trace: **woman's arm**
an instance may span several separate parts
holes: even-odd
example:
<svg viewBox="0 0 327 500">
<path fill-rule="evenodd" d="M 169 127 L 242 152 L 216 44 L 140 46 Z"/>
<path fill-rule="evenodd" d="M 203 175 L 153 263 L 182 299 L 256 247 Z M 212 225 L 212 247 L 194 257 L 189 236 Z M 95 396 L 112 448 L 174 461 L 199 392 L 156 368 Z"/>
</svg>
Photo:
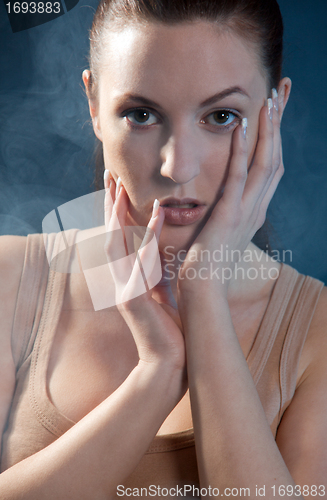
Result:
<svg viewBox="0 0 327 500">
<path fill-rule="evenodd" d="M 180 399 L 181 373 L 167 362 L 140 362 L 116 391 L 62 436 L 46 448 L 10 468 L 0 475 L 0 498 L 8 500 L 20 499 L 29 500 L 56 500 L 60 499 L 83 500 L 106 500 L 116 498 L 117 486 L 123 484 L 141 459 L 164 420 Z"/>
<path fill-rule="evenodd" d="M 250 498 L 256 498 L 256 486 L 261 487 L 265 484 L 266 490 L 265 498 L 273 498 L 272 486 L 287 485 L 294 485 L 293 480 L 277 447 L 269 426 L 256 389 L 235 332 L 229 311 L 227 300 L 208 288 L 205 293 L 200 293 L 192 298 L 188 295 L 189 310 L 186 316 L 182 315 L 186 343 L 188 378 L 200 481 L 201 487 L 219 488 L 222 493 L 225 488 L 250 488 Z"/>
<path fill-rule="evenodd" d="M 279 448 L 291 474 L 297 484 L 309 486 L 309 498 L 318 497 L 327 498 L 327 327 L 327 287 L 322 290 L 308 333 L 303 352 L 303 364 L 302 369 L 303 373 L 299 381 L 291 403 L 285 412 L 278 428 L 276 441 Z M 314 486 L 318 486 L 316 494 Z M 325 486 L 319 489 L 319 485 Z"/>
<path fill-rule="evenodd" d="M 273 485 L 278 490 L 279 485 L 296 485 L 274 440 L 232 323 L 227 296 L 227 284 L 216 278 L 206 279 L 202 271 L 200 279 L 187 280 L 188 267 L 195 267 L 196 275 L 200 275 L 200 265 L 186 257 L 180 274 L 178 304 L 184 331 L 187 356 L 187 368 L 201 487 L 230 488 L 250 488 L 250 498 L 256 498 L 256 486 L 266 488 L 265 498 L 274 498 Z M 272 109 L 272 120 L 268 119 L 267 106 L 260 112 L 259 138 L 251 169 L 247 175 L 248 160 L 245 141 L 239 127 L 235 130 L 233 140 L 233 154 L 225 190 L 206 225 L 192 246 L 192 252 L 224 247 L 233 250 L 238 250 L 242 253 L 258 228 L 262 225 L 269 202 L 283 173 L 279 128 L 279 116 L 276 109 Z M 235 263 L 225 262 L 218 265 L 232 269 Z M 308 405 L 307 399 L 302 399 L 301 404 Z M 308 454 L 305 459 L 308 463 L 311 458 Z M 294 491 L 294 498 L 299 495 Z"/>
<path fill-rule="evenodd" d="M 144 454 L 165 419 L 182 397 L 186 389 L 185 378 L 185 351 L 183 337 L 179 327 L 148 292 L 120 305 L 121 311 L 129 326 L 134 337 L 139 354 L 139 362 L 119 388 L 62 436 L 46 448 L 18 463 L 0 475 L 0 498 L 10 500 L 23 498 L 27 500 L 62 499 L 106 499 L 116 498 L 117 486 L 124 483 Z M 164 213 L 150 220 L 149 226 L 155 232 L 162 223 Z M 123 188 L 115 206 L 127 206 L 126 194 Z"/>
<path fill-rule="evenodd" d="M 265 486 L 265 498 L 279 498 L 278 486 L 289 486 L 287 498 L 300 497 L 302 491 L 304 498 L 327 497 L 327 362 L 327 339 L 326 330 L 327 293 L 325 289 L 319 302 L 307 350 L 308 364 L 291 404 L 286 411 L 279 426 L 276 445 L 249 370 L 235 333 L 225 298 L 212 293 L 212 301 L 208 293 L 199 293 L 193 300 L 188 296 L 190 307 L 183 321 L 185 332 L 189 386 L 201 487 L 237 488 L 250 488 L 250 498 L 256 498 L 256 489 Z M 295 484 L 303 487 L 295 489 Z"/>
</svg>

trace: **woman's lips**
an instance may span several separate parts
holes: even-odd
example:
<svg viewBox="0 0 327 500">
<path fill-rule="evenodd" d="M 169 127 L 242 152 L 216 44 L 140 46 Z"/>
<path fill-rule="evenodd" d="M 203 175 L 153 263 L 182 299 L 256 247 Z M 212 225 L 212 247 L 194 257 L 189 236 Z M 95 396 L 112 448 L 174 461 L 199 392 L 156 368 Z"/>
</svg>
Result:
<svg viewBox="0 0 327 500">
<path fill-rule="evenodd" d="M 163 200 L 160 204 L 165 212 L 165 222 L 169 224 L 176 225 L 187 225 L 195 223 L 197 221 L 204 215 L 206 207 L 197 200 L 191 199 L 190 198 L 186 199 L 179 200 L 174 198 Z"/>
</svg>

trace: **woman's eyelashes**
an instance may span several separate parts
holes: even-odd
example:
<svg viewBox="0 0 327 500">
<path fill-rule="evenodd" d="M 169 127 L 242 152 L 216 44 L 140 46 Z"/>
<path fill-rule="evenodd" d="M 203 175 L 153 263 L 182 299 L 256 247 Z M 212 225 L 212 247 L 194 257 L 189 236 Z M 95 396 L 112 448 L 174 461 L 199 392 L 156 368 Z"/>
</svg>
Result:
<svg viewBox="0 0 327 500">
<path fill-rule="evenodd" d="M 228 131 L 238 125 L 242 119 L 240 115 L 234 111 L 227 109 L 221 109 L 213 112 L 208 115 L 204 118 L 200 120 L 200 124 L 209 124 L 212 128 L 218 132 L 223 131 Z"/>
<path fill-rule="evenodd" d="M 138 128 L 138 129 L 147 127 L 162 122 L 157 115 L 153 112 L 146 108 L 134 108 L 136 109 L 126 111 L 123 116 L 126 118 L 129 124 L 133 128 Z"/>
<path fill-rule="evenodd" d="M 200 120 L 200 124 L 209 126 L 210 130 L 218 132 L 227 132 L 233 128 L 241 122 L 242 118 L 240 114 L 234 110 L 226 109 L 220 109 L 210 113 Z M 163 123 L 163 120 L 153 111 L 147 108 L 133 108 L 135 109 L 130 109 L 124 112 L 123 116 L 127 121 L 128 125 L 133 129 L 139 130 L 146 129 L 150 126 Z"/>
</svg>

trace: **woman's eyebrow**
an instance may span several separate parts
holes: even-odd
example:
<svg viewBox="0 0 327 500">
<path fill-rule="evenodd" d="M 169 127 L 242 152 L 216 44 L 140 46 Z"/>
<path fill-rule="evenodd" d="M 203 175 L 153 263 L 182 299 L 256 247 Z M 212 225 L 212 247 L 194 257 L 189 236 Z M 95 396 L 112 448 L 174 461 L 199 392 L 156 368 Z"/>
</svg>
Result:
<svg viewBox="0 0 327 500">
<path fill-rule="evenodd" d="M 127 93 L 115 98 L 114 99 L 120 102 L 120 101 L 131 100 L 144 105 L 154 107 L 160 110 L 161 111 L 163 111 L 163 108 L 157 103 L 156 102 L 137 94 L 131 93 Z"/>
<path fill-rule="evenodd" d="M 251 97 L 248 94 L 242 87 L 234 86 L 223 90 L 215 94 L 204 101 L 200 105 L 200 107 L 208 106 L 233 94 L 237 93 L 245 96 L 249 98 Z M 138 103 L 146 106 L 150 106 L 156 108 L 161 111 L 163 111 L 163 109 L 159 104 L 152 100 L 135 93 L 127 93 L 115 98 L 119 101 L 124 100 L 131 100 Z"/>
<path fill-rule="evenodd" d="M 238 93 L 247 97 L 250 98 L 249 94 L 242 88 L 237 86 L 235 86 L 223 90 L 215 94 L 211 97 L 207 99 L 200 104 L 200 107 L 203 107 L 208 106 L 229 96 L 233 94 Z"/>
</svg>

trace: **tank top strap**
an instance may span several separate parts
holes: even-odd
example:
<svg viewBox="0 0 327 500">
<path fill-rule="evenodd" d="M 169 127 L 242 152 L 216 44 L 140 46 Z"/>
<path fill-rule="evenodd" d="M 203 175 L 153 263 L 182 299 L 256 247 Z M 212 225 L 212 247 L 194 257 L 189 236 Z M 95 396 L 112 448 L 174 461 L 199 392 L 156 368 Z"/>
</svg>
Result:
<svg viewBox="0 0 327 500">
<path fill-rule="evenodd" d="M 280 370 L 281 400 L 281 416 L 294 395 L 296 388 L 297 375 L 300 358 L 307 335 L 324 283 L 316 279 L 309 276 L 304 276 L 302 285 L 297 295 L 297 298 L 293 313 L 286 333 L 281 355 Z"/>
<path fill-rule="evenodd" d="M 43 297 L 47 279 L 47 265 L 42 234 L 32 234 L 27 236 L 25 255 L 22 273 L 16 301 L 12 332 L 12 351 L 17 372 L 24 361 L 29 343 L 34 341 L 32 333 L 37 330 L 40 317 L 40 307 L 42 310 Z"/>
<path fill-rule="evenodd" d="M 294 269 L 289 266 L 282 263 L 272 294 L 255 339 L 247 358 L 248 365 L 255 383 L 257 385 L 262 377 L 263 373 L 267 371 L 267 367 L 270 363 L 271 359 L 276 357 L 280 358 L 280 353 L 285 333 L 285 324 L 288 324 L 294 308 L 297 294 L 301 286 L 303 277 Z"/>
<path fill-rule="evenodd" d="M 305 339 L 322 289 L 324 285 L 318 280 L 302 274 L 288 265 L 282 264 L 278 278 L 255 340 L 248 356 L 247 361 L 255 383 L 257 385 L 263 373 L 267 371 L 267 367 L 280 366 L 282 389 L 286 399 L 291 392 L 290 387 L 296 379 L 297 368 Z"/>
<path fill-rule="evenodd" d="M 47 236 L 51 237 L 46 246 L 46 253 L 50 266 L 42 311 L 31 355 L 31 361 L 29 383 L 29 395 L 30 403 L 39 422 L 54 435 L 58 437 L 68 430 L 75 422 L 64 416 L 53 404 L 49 397 L 46 380 L 52 346 L 63 306 L 67 279 L 67 275 L 72 272 L 80 272 L 79 267 L 74 258 L 74 248 L 78 230 L 74 229 Z"/>
<path fill-rule="evenodd" d="M 49 234 L 32 234 L 27 236 L 25 255 L 22 273 L 16 301 L 12 332 L 12 347 L 13 357 L 17 372 L 32 352 L 36 336 L 40 325 L 49 278 L 49 273 L 50 267 L 49 263 L 54 255 L 58 254 L 58 242 L 61 242 L 63 238 L 59 236 L 62 233 L 53 233 Z M 73 243 L 77 230 L 73 230 L 65 232 L 65 242 Z"/>
</svg>

